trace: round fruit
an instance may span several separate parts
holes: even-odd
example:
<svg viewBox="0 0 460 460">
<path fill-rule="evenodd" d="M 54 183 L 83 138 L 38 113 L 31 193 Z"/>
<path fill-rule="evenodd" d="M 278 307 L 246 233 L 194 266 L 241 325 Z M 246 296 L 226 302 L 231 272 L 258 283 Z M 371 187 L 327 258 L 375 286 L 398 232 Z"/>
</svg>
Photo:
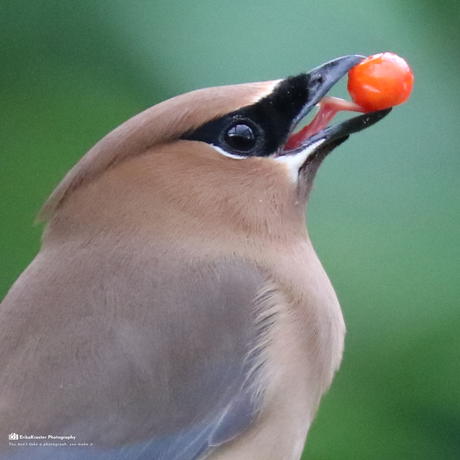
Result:
<svg viewBox="0 0 460 460">
<path fill-rule="evenodd" d="M 389 52 L 385 52 L 368 57 L 350 70 L 348 74 L 348 90 L 353 101 L 359 105 L 367 112 L 385 109 L 402 103 L 406 101 L 411 93 L 413 82 L 413 75 L 411 70 L 406 61 L 397 55 Z"/>
</svg>

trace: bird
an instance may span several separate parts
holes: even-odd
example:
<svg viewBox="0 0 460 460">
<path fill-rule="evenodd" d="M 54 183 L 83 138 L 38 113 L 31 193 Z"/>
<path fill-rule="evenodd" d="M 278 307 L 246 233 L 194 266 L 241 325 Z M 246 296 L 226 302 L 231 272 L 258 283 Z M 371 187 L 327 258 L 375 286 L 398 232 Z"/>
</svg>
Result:
<svg viewBox="0 0 460 460">
<path fill-rule="evenodd" d="M 159 103 L 123 123 L 91 148 L 62 180 L 42 208 L 39 217 L 45 224 L 40 251 L 7 293 L 0 307 L 0 460 L 133 460 L 299 460 L 322 396 L 327 391 L 340 364 L 344 347 L 345 325 L 336 294 L 312 246 L 306 224 L 306 207 L 316 172 L 326 156 L 351 135 L 383 119 L 391 109 L 362 113 L 335 125 L 320 121 L 298 131 L 307 114 L 324 101 L 330 106 L 342 104 L 325 94 L 364 56 L 350 55 L 332 60 L 308 72 L 278 80 L 199 89 Z"/>
</svg>

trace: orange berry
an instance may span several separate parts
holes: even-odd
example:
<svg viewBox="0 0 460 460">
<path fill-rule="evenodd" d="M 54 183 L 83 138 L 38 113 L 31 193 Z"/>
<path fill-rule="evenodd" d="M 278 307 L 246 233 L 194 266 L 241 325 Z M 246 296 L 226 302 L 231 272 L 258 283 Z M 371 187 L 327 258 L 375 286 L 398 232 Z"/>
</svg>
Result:
<svg viewBox="0 0 460 460">
<path fill-rule="evenodd" d="M 406 101 L 411 93 L 413 82 L 413 75 L 411 70 L 406 61 L 397 55 L 389 52 L 385 52 L 368 57 L 362 61 L 348 72 L 348 90 L 353 101 L 359 105 L 367 112 L 380 110 L 400 104 Z"/>
</svg>

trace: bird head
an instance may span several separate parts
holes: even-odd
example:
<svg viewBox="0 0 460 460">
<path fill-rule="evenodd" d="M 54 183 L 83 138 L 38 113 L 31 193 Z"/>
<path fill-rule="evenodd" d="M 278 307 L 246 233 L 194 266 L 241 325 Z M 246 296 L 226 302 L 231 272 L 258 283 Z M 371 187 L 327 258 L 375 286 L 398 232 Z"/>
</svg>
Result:
<svg viewBox="0 0 460 460">
<path fill-rule="evenodd" d="M 339 110 L 360 110 L 356 104 L 325 96 L 337 81 L 362 60 L 362 56 L 352 55 L 333 60 L 306 73 L 280 80 L 203 89 L 175 97 L 152 107 L 132 118 L 114 130 L 93 147 L 67 175 L 43 207 L 40 218 L 54 223 L 55 230 L 63 220 L 66 231 L 86 222 L 89 228 L 98 222 L 113 227 L 116 220 L 118 228 L 125 215 L 127 222 L 160 222 L 164 215 L 185 215 L 191 225 L 194 220 L 203 222 L 203 214 L 222 228 L 238 226 L 245 231 L 286 234 L 286 223 L 292 222 L 291 228 L 304 228 L 305 207 L 316 171 L 326 155 L 351 135 L 381 120 L 391 109 L 362 114 L 340 123 L 327 126 L 333 114 Z M 311 123 L 296 133 L 299 125 L 317 104 L 321 108 Z"/>
</svg>

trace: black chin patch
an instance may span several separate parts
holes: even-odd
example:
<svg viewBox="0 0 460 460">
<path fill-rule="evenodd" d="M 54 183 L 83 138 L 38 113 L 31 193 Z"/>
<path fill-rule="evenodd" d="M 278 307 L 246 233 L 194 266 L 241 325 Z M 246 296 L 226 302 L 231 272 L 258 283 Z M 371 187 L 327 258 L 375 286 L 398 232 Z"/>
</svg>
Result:
<svg viewBox="0 0 460 460">
<path fill-rule="evenodd" d="M 259 156 L 264 157 L 269 156 L 282 149 L 290 133 L 293 121 L 301 111 L 311 97 L 308 88 L 309 74 L 302 74 L 297 76 L 288 78 L 280 82 L 271 93 L 256 103 L 210 121 L 191 132 L 185 134 L 180 138 L 186 140 L 201 141 L 219 147 L 228 153 L 240 156 Z"/>
</svg>

